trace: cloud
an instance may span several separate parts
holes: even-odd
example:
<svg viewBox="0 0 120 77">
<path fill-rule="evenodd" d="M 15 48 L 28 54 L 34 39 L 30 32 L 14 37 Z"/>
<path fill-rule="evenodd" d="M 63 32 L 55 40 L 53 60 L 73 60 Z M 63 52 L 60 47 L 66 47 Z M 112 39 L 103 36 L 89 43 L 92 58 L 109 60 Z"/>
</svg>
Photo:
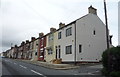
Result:
<svg viewBox="0 0 120 77">
<path fill-rule="evenodd" d="M 0 36 L 0 41 L 1 39 L 2 41 L 3 50 L 10 48 L 11 43 L 20 45 L 19 44 L 23 41 L 24 41 L 28 39 L 30 40 L 32 36 L 37 37 L 38 37 L 38 33 L 43 32 L 46 34 L 47 33 L 51 30 L 48 29 L 51 27 L 59 28 L 58 27 L 59 22 L 63 22 L 67 24 L 84 15 L 88 13 L 88 7 L 91 5 L 98 9 L 98 15 L 104 22 L 104 11 L 103 2 L 100 0 L 95 1 L 91 0 L 70 0 L 34 0 L 1 0 L 0 17 L 0 21 L 1 19 L 2 23 L 0 23 L 0 29 L 2 29 L 0 33 L 0 35 L 3 37 L 1 38 Z M 109 7 L 108 11 L 111 12 L 107 15 L 109 15 L 109 22 L 113 22 L 109 24 L 111 24 L 115 25 L 116 23 L 116 18 L 112 17 L 113 15 L 118 16 L 112 11 L 116 11 L 116 4 L 115 2 L 113 6 L 112 3 L 113 5 L 112 1 L 108 6 L 111 6 L 113 7 Z M 114 30 L 113 29 L 110 33 L 115 35 L 116 31 Z M 114 38 L 113 40 L 115 41 L 116 39 Z M 117 42 L 113 44 L 117 45 L 116 44 Z M 114 7 L 113 8 L 113 9 L 110 8 Z M 112 29 L 112 27 L 109 28 Z M 116 25 L 115 28 L 116 30 Z"/>
<path fill-rule="evenodd" d="M 119 0 L 118 7 L 118 45 L 120 45 L 120 2 Z"/>
</svg>

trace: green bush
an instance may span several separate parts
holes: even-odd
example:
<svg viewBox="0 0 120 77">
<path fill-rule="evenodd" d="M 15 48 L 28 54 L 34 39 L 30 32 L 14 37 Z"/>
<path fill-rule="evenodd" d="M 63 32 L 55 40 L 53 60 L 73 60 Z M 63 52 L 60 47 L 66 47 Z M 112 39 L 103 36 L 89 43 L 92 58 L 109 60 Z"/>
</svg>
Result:
<svg viewBox="0 0 120 77">
<path fill-rule="evenodd" d="M 120 63 L 120 47 L 114 47 L 112 48 L 108 49 L 110 50 L 105 50 L 102 55 L 102 61 L 104 69 L 102 71 L 103 74 L 106 75 L 110 75 L 110 74 L 114 77 L 113 75 L 116 75 L 118 74 L 112 71 L 120 72 L 120 65 L 119 67 Z M 116 77 L 117 77 L 118 76 L 116 76 Z"/>
<path fill-rule="evenodd" d="M 105 67 L 107 70 L 108 66 L 108 50 L 107 50 L 105 51 L 104 51 L 102 55 L 102 59 L 103 67 Z"/>
<path fill-rule="evenodd" d="M 113 77 L 120 77 L 120 71 L 118 72 L 113 71 L 113 72 L 110 73 L 110 76 Z"/>
<path fill-rule="evenodd" d="M 107 70 L 105 69 L 107 68 L 103 68 L 101 71 L 103 75 L 108 76 L 109 74 Z"/>
</svg>

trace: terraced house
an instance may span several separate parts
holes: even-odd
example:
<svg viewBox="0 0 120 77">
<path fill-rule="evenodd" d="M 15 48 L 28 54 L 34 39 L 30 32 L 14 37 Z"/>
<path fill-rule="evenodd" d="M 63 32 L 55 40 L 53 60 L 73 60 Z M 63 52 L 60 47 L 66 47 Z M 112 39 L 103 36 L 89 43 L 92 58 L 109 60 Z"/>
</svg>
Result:
<svg viewBox="0 0 120 77">
<path fill-rule="evenodd" d="M 51 61 L 55 59 L 55 51 L 54 46 L 55 48 L 54 43 L 55 45 L 54 41 L 56 40 L 54 40 L 56 36 L 54 36 L 54 32 L 57 30 L 54 28 L 50 28 L 50 34 L 49 32 L 46 36 L 47 41 L 46 42 L 46 47 L 45 60 L 50 62 Z"/>
<path fill-rule="evenodd" d="M 32 59 L 33 50 L 34 46 L 34 43 L 35 37 L 31 37 L 31 41 L 29 42 L 30 44 L 30 48 L 28 54 L 28 59 Z"/>
<path fill-rule="evenodd" d="M 25 55 L 24 59 L 29 59 L 29 55 L 30 45 L 29 40 L 26 40 L 25 47 L 24 52 L 25 50 L 24 55 Z"/>
<path fill-rule="evenodd" d="M 90 6 L 88 9 L 88 14 L 85 15 L 80 18 L 77 19 L 70 23 L 66 25 L 64 24 L 66 23 L 60 23 L 59 25 L 59 29 L 56 30 L 55 28 L 50 28 L 50 33 L 49 33 L 45 35 L 43 33 L 39 33 L 39 37 L 37 39 L 34 37 L 32 37 L 30 42 L 26 41 L 26 45 L 24 41 L 21 44 L 18 48 L 18 58 L 27 58 L 33 60 L 45 61 L 49 62 L 53 62 L 57 60 L 59 60 L 63 62 L 63 63 L 78 62 L 100 62 L 101 60 L 101 56 L 103 52 L 103 51 L 107 49 L 106 34 L 106 27 L 104 23 L 102 21 L 98 16 L 97 13 L 97 9 L 93 8 L 95 7 Z M 111 43 L 112 36 L 109 35 L 109 42 L 110 48 L 112 45 L 112 41 Z M 12 54 L 13 50 L 9 50 L 10 53 L 9 57 L 13 56 Z"/>
<path fill-rule="evenodd" d="M 45 56 L 50 57 L 46 60 L 49 61 L 56 59 L 54 58 L 58 59 L 62 59 L 62 62 L 100 62 L 101 60 L 101 56 L 103 52 L 107 47 L 106 38 L 106 26 L 104 24 L 97 15 L 97 9 L 96 9 L 91 6 L 88 9 L 88 14 L 66 25 L 64 23 L 60 23 L 59 25 L 59 29 L 54 32 L 49 34 L 47 40 L 48 40 L 47 42 L 48 44 L 47 45 L 49 49 L 50 50 L 46 51 L 51 53 Z M 109 36 L 109 44 L 111 47 L 111 39 Z M 52 41 L 50 40 L 51 38 L 52 36 Z M 51 41 L 52 43 L 49 42 Z"/>
<path fill-rule="evenodd" d="M 25 57 L 23 56 L 24 50 L 24 45 L 25 44 L 24 40 L 18 48 L 18 52 L 17 50 L 18 54 L 17 58 L 19 59 L 23 59 Z"/>
<path fill-rule="evenodd" d="M 45 59 L 45 55 L 46 43 L 46 35 L 43 34 L 45 33 L 39 33 L 39 37 L 38 40 L 39 38 L 38 43 L 38 60 L 41 61 L 45 61 L 45 60 L 44 57 Z"/>
<path fill-rule="evenodd" d="M 38 51 L 38 39 L 34 38 L 33 37 L 32 46 L 32 60 L 36 60 L 34 61 L 38 60 L 38 53 L 37 55 Z"/>
</svg>

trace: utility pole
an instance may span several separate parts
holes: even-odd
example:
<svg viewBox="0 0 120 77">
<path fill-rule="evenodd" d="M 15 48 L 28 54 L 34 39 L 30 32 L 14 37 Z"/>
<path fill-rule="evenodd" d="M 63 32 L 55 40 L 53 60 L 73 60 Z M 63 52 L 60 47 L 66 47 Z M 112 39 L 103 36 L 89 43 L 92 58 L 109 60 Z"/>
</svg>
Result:
<svg viewBox="0 0 120 77">
<path fill-rule="evenodd" d="M 11 43 L 11 48 L 13 44 L 14 43 Z"/>
<path fill-rule="evenodd" d="M 107 64 L 108 62 L 108 72 L 110 72 L 110 58 L 109 45 L 109 38 L 108 27 L 107 14 L 106 1 L 107 0 L 104 0 L 104 5 L 105 17 L 106 30 L 106 37 L 107 47 L 108 53 L 107 51 L 108 61 Z"/>
<path fill-rule="evenodd" d="M 109 38 L 108 27 L 107 14 L 106 4 L 106 0 L 104 0 L 104 8 L 105 14 L 105 18 L 106 30 L 106 39 L 107 45 L 107 49 L 109 49 Z"/>
</svg>

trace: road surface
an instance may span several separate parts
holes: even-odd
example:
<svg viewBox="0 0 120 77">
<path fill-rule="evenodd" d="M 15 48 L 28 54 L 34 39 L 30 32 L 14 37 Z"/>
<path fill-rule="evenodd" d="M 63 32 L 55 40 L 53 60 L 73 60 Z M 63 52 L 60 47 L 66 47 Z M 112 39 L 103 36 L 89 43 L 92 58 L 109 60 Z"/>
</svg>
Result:
<svg viewBox="0 0 120 77">
<path fill-rule="evenodd" d="M 0 77 L 2 76 L 2 58 L 0 58 Z"/>
<path fill-rule="evenodd" d="M 66 70 L 59 70 L 51 69 L 36 65 L 27 63 L 25 62 L 20 61 L 12 59 L 4 58 L 2 60 L 2 77 L 57 77 L 55 76 L 64 77 L 64 76 L 67 77 L 65 76 L 70 77 L 103 77 L 105 76 L 101 76 L 100 69 L 101 71 L 102 67 L 101 65 L 83 66 L 79 67 L 81 68 Z"/>
</svg>

